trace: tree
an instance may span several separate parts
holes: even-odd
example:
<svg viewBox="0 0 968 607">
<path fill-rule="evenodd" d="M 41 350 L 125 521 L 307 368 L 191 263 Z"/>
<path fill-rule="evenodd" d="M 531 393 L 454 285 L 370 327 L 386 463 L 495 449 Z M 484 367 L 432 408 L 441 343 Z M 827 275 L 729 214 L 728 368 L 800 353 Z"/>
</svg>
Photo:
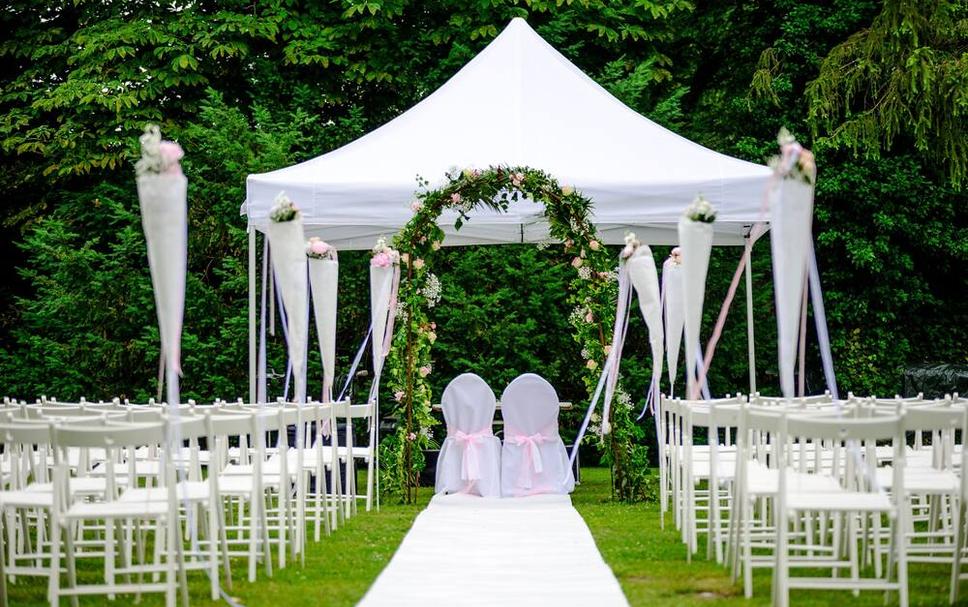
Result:
<svg viewBox="0 0 968 607">
<path fill-rule="evenodd" d="M 862 29 L 832 49 L 821 64 L 819 75 L 806 88 L 809 109 L 808 120 L 815 134 L 823 134 L 817 145 L 845 149 L 868 158 L 878 158 L 883 150 L 890 150 L 899 136 L 909 139 L 920 153 L 941 166 L 953 185 L 959 188 L 968 175 L 968 20 L 968 4 L 962 1 L 936 0 L 886 0 L 880 13 L 867 28 Z"/>
</svg>

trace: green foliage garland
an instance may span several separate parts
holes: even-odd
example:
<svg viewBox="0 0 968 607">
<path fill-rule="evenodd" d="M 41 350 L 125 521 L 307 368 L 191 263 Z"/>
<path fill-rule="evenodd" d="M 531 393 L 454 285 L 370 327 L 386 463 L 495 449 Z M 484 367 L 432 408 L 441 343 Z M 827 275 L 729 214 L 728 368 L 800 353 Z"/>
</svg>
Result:
<svg viewBox="0 0 968 607">
<path fill-rule="evenodd" d="M 609 349 L 617 287 L 614 264 L 588 218 L 592 202 L 571 186 L 561 186 L 550 174 L 528 167 L 493 166 L 485 170 L 467 169 L 448 172 L 445 186 L 421 191 L 411 206 L 414 216 L 392 242 L 401 255 L 401 279 L 397 313 L 398 321 L 386 367 L 395 405 L 396 431 L 385 439 L 381 449 L 384 465 L 384 488 L 401 493 L 405 501 L 413 501 L 423 463 L 421 450 L 434 446 L 428 429 L 437 423 L 431 414 L 431 391 L 428 377 L 432 372 L 431 348 L 436 338 L 436 326 L 428 315 L 440 296 L 439 279 L 430 271 L 430 260 L 443 243 L 444 233 L 436 222 L 445 209 L 457 210 L 456 228 L 460 228 L 475 207 L 506 211 L 511 203 L 523 197 L 543 204 L 551 238 L 560 242 L 576 273 L 572 281 L 570 302 L 577 307 L 569 319 L 585 360 L 584 380 L 591 394 Z M 605 438 L 618 494 L 625 499 L 633 497 L 627 482 L 627 461 L 633 453 L 632 439 L 637 431 L 627 407 L 616 407 L 611 419 L 613 431 Z M 421 180 L 420 185 L 427 189 L 428 182 Z"/>
</svg>

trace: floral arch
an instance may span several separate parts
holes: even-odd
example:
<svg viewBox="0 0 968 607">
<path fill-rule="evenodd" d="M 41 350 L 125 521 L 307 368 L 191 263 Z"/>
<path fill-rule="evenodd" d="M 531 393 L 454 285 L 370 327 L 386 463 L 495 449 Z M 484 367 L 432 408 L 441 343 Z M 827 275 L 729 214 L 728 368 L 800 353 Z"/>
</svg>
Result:
<svg viewBox="0 0 968 607">
<path fill-rule="evenodd" d="M 607 252 L 588 217 L 592 202 L 573 187 L 560 185 L 550 174 L 527 167 L 492 166 L 485 170 L 470 169 L 449 171 L 445 185 L 436 189 L 427 189 L 428 181 L 418 180 L 422 189 L 411 206 L 414 216 L 393 239 L 393 246 L 400 254 L 401 271 L 396 324 L 386 365 L 388 383 L 393 395 L 393 413 L 399 421 L 396 431 L 384 439 L 380 445 L 384 489 L 399 492 L 408 503 L 415 499 L 419 472 L 424 465 L 422 449 L 432 447 L 429 430 L 436 423 L 431 414 L 431 392 L 427 377 L 432 371 L 431 350 L 437 334 L 429 312 L 439 297 L 440 283 L 429 267 L 445 236 L 436 221 L 445 209 L 455 209 L 459 215 L 455 225 L 459 229 L 474 208 L 489 208 L 506 212 L 511 203 L 523 197 L 543 204 L 551 238 L 560 242 L 576 273 L 571 281 L 569 302 L 576 306 L 569 319 L 584 359 L 583 378 L 590 397 L 598 380 L 598 373 L 608 353 L 618 288 L 614 261 Z M 636 471 L 645 472 L 644 447 L 635 445 L 633 440 L 641 431 L 633 421 L 630 405 L 611 408 L 611 433 L 604 437 L 604 451 L 612 466 L 615 494 L 624 499 L 633 499 Z"/>
</svg>

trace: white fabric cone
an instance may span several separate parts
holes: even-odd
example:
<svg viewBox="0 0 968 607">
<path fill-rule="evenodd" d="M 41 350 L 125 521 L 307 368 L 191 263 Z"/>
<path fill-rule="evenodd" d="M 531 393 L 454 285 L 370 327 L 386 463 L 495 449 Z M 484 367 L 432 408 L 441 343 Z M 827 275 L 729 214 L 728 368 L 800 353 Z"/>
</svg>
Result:
<svg viewBox="0 0 968 607">
<path fill-rule="evenodd" d="M 308 340 L 308 297 L 306 244 L 301 215 L 288 222 L 270 221 L 267 226 L 267 234 L 270 245 L 270 256 L 275 274 L 277 287 L 281 292 L 286 314 L 289 358 L 291 362 L 295 386 L 295 402 L 304 403 L 306 398 L 306 360 Z"/>
<path fill-rule="evenodd" d="M 632 283 L 638 295 L 639 307 L 648 328 L 653 361 L 653 379 L 658 381 L 662 372 L 664 340 L 660 294 L 657 270 L 650 247 L 642 245 L 637 248 L 635 253 L 628 262 L 629 275 Z"/>
<path fill-rule="evenodd" d="M 382 363 L 386 353 L 383 349 L 388 318 L 394 270 L 393 266 L 382 267 L 370 265 L 370 280 L 373 364 L 374 374 L 378 373 L 382 368 Z"/>
<path fill-rule="evenodd" d="M 150 271 L 154 290 L 161 340 L 165 355 L 169 389 L 168 398 L 171 404 L 179 404 L 177 376 L 180 372 L 180 346 L 183 323 L 187 266 L 187 178 L 182 174 L 152 174 L 139 176 L 137 182 L 143 228 L 145 233 Z"/>
<path fill-rule="evenodd" d="M 778 336 L 778 355 L 781 389 L 784 397 L 791 398 L 795 396 L 794 381 L 794 370 L 796 362 L 803 289 L 809 243 L 811 238 L 814 187 L 799 180 L 785 179 L 771 193 L 771 241 Z"/>
<path fill-rule="evenodd" d="M 674 386 L 677 375 L 677 368 L 684 326 L 683 284 L 681 266 L 667 259 L 663 266 L 662 284 L 665 310 L 665 337 L 667 362 L 670 385 L 670 395 L 674 393 Z"/>
<path fill-rule="evenodd" d="M 314 312 L 323 371 L 323 396 L 325 401 L 331 401 L 335 367 L 335 355 L 338 279 L 339 264 L 336 260 L 308 258 L 308 262 Z"/>
<path fill-rule="evenodd" d="M 707 273 L 712 243 L 713 233 L 712 224 L 694 221 L 682 216 L 679 221 L 678 230 L 682 260 L 683 296 L 687 382 L 689 389 L 686 396 L 691 399 L 696 375 L 696 359 L 698 355 L 699 334 L 701 323 Z"/>
</svg>

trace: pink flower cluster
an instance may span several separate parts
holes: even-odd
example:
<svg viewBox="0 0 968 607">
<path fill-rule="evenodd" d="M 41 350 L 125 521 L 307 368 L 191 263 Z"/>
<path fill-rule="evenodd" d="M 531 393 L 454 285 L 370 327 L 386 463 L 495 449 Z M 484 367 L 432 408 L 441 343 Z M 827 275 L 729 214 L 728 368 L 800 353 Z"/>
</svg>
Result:
<svg viewBox="0 0 968 607">
<path fill-rule="evenodd" d="M 183 150 L 179 144 L 171 141 L 162 141 L 159 146 L 163 174 L 182 174 L 182 170 L 180 165 L 180 161 L 184 156 Z"/>
<path fill-rule="evenodd" d="M 307 243 L 307 256 L 314 259 L 336 260 L 336 248 L 316 237 L 311 237 Z"/>
</svg>

